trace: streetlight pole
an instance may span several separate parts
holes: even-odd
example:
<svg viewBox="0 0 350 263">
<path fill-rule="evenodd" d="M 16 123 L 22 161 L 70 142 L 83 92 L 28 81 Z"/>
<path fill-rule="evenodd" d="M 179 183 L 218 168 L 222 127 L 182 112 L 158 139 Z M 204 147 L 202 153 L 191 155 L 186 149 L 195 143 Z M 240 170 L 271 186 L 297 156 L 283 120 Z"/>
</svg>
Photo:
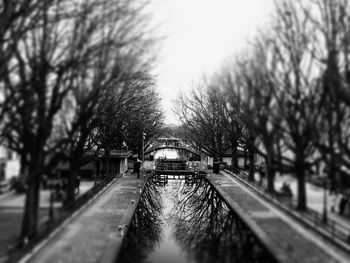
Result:
<svg viewBox="0 0 350 263">
<path fill-rule="evenodd" d="M 328 223 L 328 212 L 327 205 L 328 207 L 327 202 L 327 177 L 324 177 L 323 184 L 324 189 L 323 202 L 323 223 L 326 224 Z"/>
<path fill-rule="evenodd" d="M 49 221 L 51 222 L 53 219 L 53 215 L 54 217 L 53 212 L 53 190 L 51 185 L 50 188 L 50 197 L 49 212 Z"/>
<path fill-rule="evenodd" d="M 146 133 L 142 132 L 142 172 L 144 169 L 144 146 L 145 134 Z"/>
</svg>

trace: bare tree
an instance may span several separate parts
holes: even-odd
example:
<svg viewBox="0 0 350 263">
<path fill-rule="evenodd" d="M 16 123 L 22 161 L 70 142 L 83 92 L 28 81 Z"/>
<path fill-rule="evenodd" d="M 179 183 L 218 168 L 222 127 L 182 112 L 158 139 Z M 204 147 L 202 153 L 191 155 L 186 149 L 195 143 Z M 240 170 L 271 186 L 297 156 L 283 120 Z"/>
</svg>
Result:
<svg viewBox="0 0 350 263">
<path fill-rule="evenodd" d="M 21 38 L 11 45 L 13 56 L 6 65 L 2 88 L 3 101 L 2 105 L 3 119 L 1 134 L 11 148 L 21 155 L 21 172 L 28 185 L 22 231 L 22 237 L 36 232 L 38 219 L 39 188 L 41 175 L 56 166 L 59 161 L 67 159 L 67 150 L 70 150 L 71 166 L 75 165 L 86 146 L 86 140 L 96 121 L 96 113 L 106 92 L 116 86 L 122 72 L 128 70 L 147 48 L 144 28 L 145 20 L 142 15 L 146 2 L 139 3 L 120 1 L 46 1 L 37 12 L 37 20 L 29 29 L 21 34 Z M 121 57 L 129 59 L 117 62 Z"/>
<path fill-rule="evenodd" d="M 350 128 L 348 123 L 349 113 L 349 63 L 349 37 L 348 32 L 350 24 L 348 12 L 350 8 L 349 2 L 344 0 L 329 1 L 327 0 L 320 0 L 316 1 L 312 1 L 312 12 L 305 8 L 304 12 L 308 14 L 313 24 L 313 27 L 316 33 L 312 55 L 319 62 L 319 76 L 317 82 L 319 91 L 315 99 L 318 103 L 319 117 L 316 123 L 321 132 L 315 138 L 314 142 L 319 152 L 327 174 L 330 180 L 330 187 L 333 191 L 344 187 L 345 177 L 348 177 L 350 165 L 348 141 Z"/>
<path fill-rule="evenodd" d="M 221 91 L 219 86 L 214 83 L 208 84 L 204 83 L 204 88 L 200 87 L 192 90 L 191 98 L 185 98 L 184 96 L 180 95 L 176 101 L 175 112 L 179 118 L 186 133 L 187 139 L 192 142 L 193 146 L 199 150 L 203 150 L 210 154 L 214 157 L 214 161 L 222 161 L 223 156 L 224 154 L 230 146 L 229 140 L 228 123 L 228 117 L 226 107 L 226 103 L 223 92 Z"/>
<path fill-rule="evenodd" d="M 276 91 L 276 87 L 271 74 L 274 70 L 275 59 L 267 42 L 263 37 L 257 40 L 254 47 L 251 51 L 251 56 L 246 57 L 245 60 L 238 61 L 233 74 L 235 74 L 235 82 L 231 81 L 231 84 L 226 87 L 230 96 L 230 102 L 236 113 L 238 113 L 240 122 L 244 124 L 245 129 L 256 135 L 257 142 L 250 145 L 255 146 L 256 153 L 264 157 L 265 161 L 267 176 L 267 190 L 271 192 L 275 192 L 274 183 L 275 172 L 281 167 L 280 148 L 281 133 L 279 129 L 280 121 L 280 117 L 278 109 L 274 95 Z M 263 147 L 259 147 L 260 145 L 259 140 Z"/>
<path fill-rule="evenodd" d="M 280 129 L 283 135 L 283 142 L 292 155 L 291 169 L 296 175 L 298 179 L 298 209 L 303 210 L 307 208 L 305 183 L 306 173 L 315 160 L 315 149 L 312 143 L 312 137 L 317 131 L 314 124 L 317 115 L 317 111 L 314 106 L 314 101 L 312 96 L 316 88 L 312 80 L 312 72 L 314 61 L 310 53 L 310 47 L 312 43 L 313 29 L 309 16 L 301 11 L 303 8 L 301 1 L 294 2 L 290 1 L 283 1 L 277 7 L 275 31 L 271 38 L 276 56 L 276 69 L 273 74 L 276 85 L 279 89 L 274 95 L 281 118 Z"/>
</svg>

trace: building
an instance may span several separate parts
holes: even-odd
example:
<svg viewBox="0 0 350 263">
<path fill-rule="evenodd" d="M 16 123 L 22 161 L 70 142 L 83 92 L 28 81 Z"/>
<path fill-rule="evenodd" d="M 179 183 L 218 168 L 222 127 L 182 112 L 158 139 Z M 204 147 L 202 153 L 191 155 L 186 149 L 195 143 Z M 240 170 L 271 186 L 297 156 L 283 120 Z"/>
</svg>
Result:
<svg viewBox="0 0 350 263">
<path fill-rule="evenodd" d="M 93 179 L 100 178 L 111 174 L 122 175 L 127 172 L 128 166 L 128 157 L 132 156 L 132 151 L 122 150 L 113 150 L 106 156 L 103 151 L 96 152 L 92 151 L 86 152 L 83 157 L 85 160 L 85 164 L 79 170 L 79 175 L 86 178 Z M 65 176 L 69 175 L 69 163 L 61 163 L 58 167 L 58 171 L 61 175 Z"/>
<path fill-rule="evenodd" d="M 18 177 L 20 169 L 20 161 L 19 157 L 14 151 L 10 150 L 3 146 L 0 146 L 0 181 L 8 181 L 13 177 Z"/>
</svg>

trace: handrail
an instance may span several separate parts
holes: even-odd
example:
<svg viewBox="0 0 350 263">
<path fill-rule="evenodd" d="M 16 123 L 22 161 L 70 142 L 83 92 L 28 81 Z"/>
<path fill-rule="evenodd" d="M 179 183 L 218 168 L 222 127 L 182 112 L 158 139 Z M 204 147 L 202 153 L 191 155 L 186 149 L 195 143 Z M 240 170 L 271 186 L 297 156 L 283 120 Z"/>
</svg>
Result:
<svg viewBox="0 0 350 263">
<path fill-rule="evenodd" d="M 165 143 L 161 143 L 155 142 L 151 147 L 147 147 L 145 150 L 145 152 L 150 152 L 154 150 L 154 149 L 161 148 L 180 148 L 189 150 L 193 152 L 193 153 L 200 154 L 200 151 L 199 151 L 191 146 L 182 142 L 172 143 L 167 144 Z"/>
<path fill-rule="evenodd" d="M 350 228 L 347 226 L 328 217 L 327 223 L 324 223 L 322 219 L 322 214 L 318 212 L 311 208 L 308 208 L 308 211 L 304 212 L 296 209 L 296 204 L 289 198 L 280 198 L 275 194 L 268 193 L 259 183 L 250 181 L 248 179 L 248 175 L 247 173 L 236 168 L 230 168 L 229 172 L 239 179 L 262 196 L 281 208 L 286 212 L 295 218 L 301 221 L 316 230 L 321 234 L 329 238 L 333 241 L 337 243 L 338 245 L 342 244 L 342 247 L 350 253 Z"/>
</svg>

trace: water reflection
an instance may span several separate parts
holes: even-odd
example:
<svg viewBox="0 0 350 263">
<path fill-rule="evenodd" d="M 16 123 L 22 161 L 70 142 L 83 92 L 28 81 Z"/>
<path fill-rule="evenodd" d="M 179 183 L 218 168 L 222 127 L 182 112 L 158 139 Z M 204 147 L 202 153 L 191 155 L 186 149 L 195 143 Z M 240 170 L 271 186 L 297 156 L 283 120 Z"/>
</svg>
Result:
<svg viewBox="0 0 350 263">
<path fill-rule="evenodd" d="M 166 187 L 157 186 L 150 181 L 147 191 L 143 194 L 140 206 L 131 225 L 118 262 L 224 262 L 276 262 L 273 258 L 266 252 L 251 232 L 234 213 L 226 205 L 206 180 L 199 180 L 189 186 L 183 181 L 169 181 Z M 163 254 L 167 250 L 168 256 Z"/>
<path fill-rule="evenodd" d="M 192 187 L 184 187 L 181 191 L 181 198 L 174 207 L 170 219 L 173 226 L 173 233 L 175 238 L 181 247 L 186 253 L 188 259 L 197 262 L 273 262 L 275 261 L 262 247 L 252 233 L 222 200 L 214 189 L 206 181 L 202 180 Z"/>
<path fill-rule="evenodd" d="M 135 214 L 128 230 L 127 236 L 126 236 L 117 262 L 133 263 L 140 262 L 144 262 L 150 252 L 151 253 L 154 248 L 159 242 L 161 238 L 163 220 L 161 200 L 159 188 L 149 180 L 142 195 Z"/>
</svg>

